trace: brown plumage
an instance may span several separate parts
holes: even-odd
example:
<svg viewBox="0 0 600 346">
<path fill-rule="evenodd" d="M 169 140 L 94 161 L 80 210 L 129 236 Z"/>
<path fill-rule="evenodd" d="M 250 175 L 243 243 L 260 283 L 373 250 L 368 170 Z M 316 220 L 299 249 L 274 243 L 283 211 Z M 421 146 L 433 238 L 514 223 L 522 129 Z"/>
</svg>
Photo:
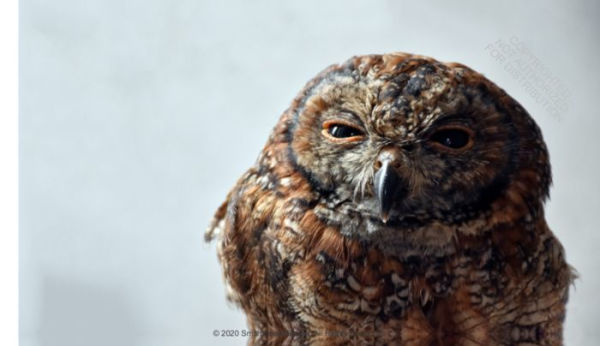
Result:
<svg viewBox="0 0 600 346">
<path fill-rule="evenodd" d="M 218 210 L 206 235 L 207 239 L 218 238 L 218 254 L 228 289 L 228 298 L 241 306 L 247 316 L 249 330 L 256 332 L 250 343 L 272 344 L 507 345 L 560 345 L 571 271 L 565 261 L 563 248 L 545 223 L 543 206 L 551 181 L 549 158 L 539 129 L 527 112 L 501 89 L 480 74 L 460 64 L 439 62 L 427 57 L 400 53 L 354 57 L 343 64 L 331 66 L 310 81 L 281 117 L 255 165 L 242 176 Z"/>
</svg>

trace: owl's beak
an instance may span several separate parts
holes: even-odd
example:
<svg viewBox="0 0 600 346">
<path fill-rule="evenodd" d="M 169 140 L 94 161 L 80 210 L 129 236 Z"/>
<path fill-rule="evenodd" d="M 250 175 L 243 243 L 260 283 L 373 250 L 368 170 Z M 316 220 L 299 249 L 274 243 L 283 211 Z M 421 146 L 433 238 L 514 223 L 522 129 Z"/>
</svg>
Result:
<svg viewBox="0 0 600 346">
<path fill-rule="evenodd" d="M 390 211 L 402 188 L 403 184 L 402 178 L 398 174 L 393 166 L 391 158 L 383 158 L 379 161 L 381 165 L 374 177 L 374 189 L 377 200 L 378 199 L 380 207 L 380 218 L 385 224 L 389 219 Z"/>
</svg>

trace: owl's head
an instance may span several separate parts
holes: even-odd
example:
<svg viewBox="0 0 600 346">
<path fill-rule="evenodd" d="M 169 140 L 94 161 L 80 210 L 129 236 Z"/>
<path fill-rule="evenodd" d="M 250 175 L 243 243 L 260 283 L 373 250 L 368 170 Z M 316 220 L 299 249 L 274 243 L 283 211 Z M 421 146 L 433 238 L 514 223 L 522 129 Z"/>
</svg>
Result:
<svg viewBox="0 0 600 346">
<path fill-rule="evenodd" d="M 290 107 L 286 128 L 290 158 L 314 188 L 327 196 L 353 204 L 357 211 L 388 226 L 418 225 L 432 222 L 461 223 L 477 217 L 493 209 L 511 205 L 511 209 L 502 211 L 523 217 L 539 209 L 547 195 L 550 182 L 550 171 L 547 152 L 538 127 L 524 109 L 501 89 L 480 74 L 460 64 L 439 62 L 430 58 L 405 54 L 357 56 L 343 64 L 329 67 L 309 83 Z"/>
</svg>

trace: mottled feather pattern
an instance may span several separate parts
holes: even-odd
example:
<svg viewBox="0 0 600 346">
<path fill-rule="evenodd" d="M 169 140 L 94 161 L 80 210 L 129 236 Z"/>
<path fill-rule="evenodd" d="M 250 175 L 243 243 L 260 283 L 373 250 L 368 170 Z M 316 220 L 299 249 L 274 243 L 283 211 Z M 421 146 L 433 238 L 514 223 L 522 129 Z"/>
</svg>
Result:
<svg viewBox="0 0 600 346">
<path fill-rule="evenodd" d="M 249 344 L 402 345 L 561 345 L 565 306 L 573 274 L 565 259 L 563 248 L 545 223 L 544 206 L 551 181 L 549 157 L 539 128 L 523 108 L 504 91 L 478 73 L 459 63 L 442 63 L 424 56 L 399 53 L 355 57 L 342 64 L 330 66 L 309 82 L 283 114 L 255 164 L 238 181 L 216 213 L 206 235 L 207 241 L 216 238 L 229 298 L 245 311 L 249 329 L 256 332 Z M 376 180 L 384 153 L 391 158 L 394 179 L 385 176 L 382 185 L 398 187 L 389 202 L 377 194 Z M 447 148 L 432 140 L 432 135 L 444 129 L 458 129 L 470 138 L 464 148 Z M 324 124 L 332 123 L 355 127 L 362 135 L 352 138 L 332 138 Z M 381 214 L 384 203 L 390 204 L 389 216 Z"/>
</svg>

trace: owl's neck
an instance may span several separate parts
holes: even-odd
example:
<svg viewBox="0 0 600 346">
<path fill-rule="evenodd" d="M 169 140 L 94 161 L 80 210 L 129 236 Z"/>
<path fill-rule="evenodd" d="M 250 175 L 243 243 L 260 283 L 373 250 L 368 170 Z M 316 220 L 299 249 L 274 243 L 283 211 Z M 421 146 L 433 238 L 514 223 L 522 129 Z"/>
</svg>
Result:
<svg viewBox="0 0 600 346">
<path fill-rule="evenodd" d="M 357 203 L 349 196 L 341 197 L 335 194 L 320 196 L 313 204 L 313 212 L 322 222 L 338 229 L 342 236 L 349 238 L 367 242 L 380 249 L 384 254 L 400 258 L 428 256 L 450 256 L 456 253 L 462 246 L 463 239 L 470 238 L 487 239 L 493 237 L 493 232 L 502 229 L 510 229 L 516 227 L 522 228 L 528 225 L 534 225 L 538 220 L 543 219 L 543 209 L 533 213 L 514 213 L 511 209 L 501 213 L 484 210 L 472 215 L 472 218 L 458 222 L 450 222 L 446 219 L 429 218 L 418 220 L 395 221 L 384 223 L 371 211 L 376 210 L 374 200 L 363 200 Z M 505 217 L 499 218 L 499 214 Z"/>
</svg>

